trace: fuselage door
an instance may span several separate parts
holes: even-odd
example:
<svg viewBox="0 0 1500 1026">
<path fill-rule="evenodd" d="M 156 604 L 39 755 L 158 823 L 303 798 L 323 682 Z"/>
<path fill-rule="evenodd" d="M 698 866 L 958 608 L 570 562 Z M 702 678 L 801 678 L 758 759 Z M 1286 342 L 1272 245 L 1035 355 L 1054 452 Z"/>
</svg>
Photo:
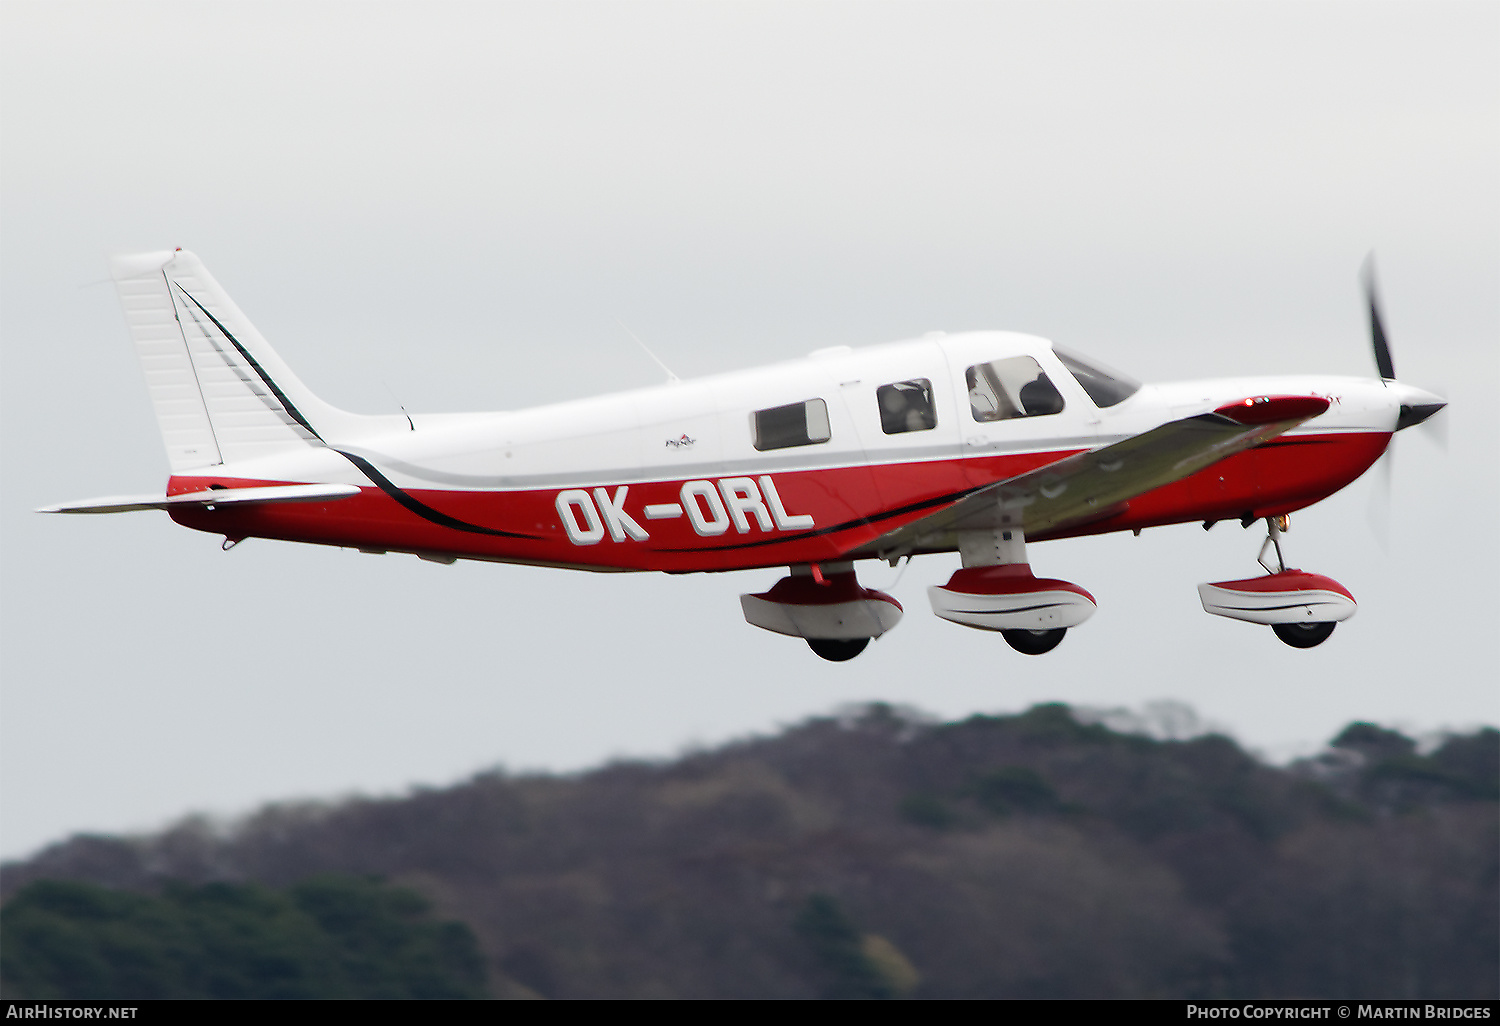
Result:
<svg viewBox="0 0 1500 1026">
<path fill-rule="evenodd" d="M 1002 338 L 988 343 L 982 338 L 953 343 L 947 350 L 951 386 L 958 395 L 965 463 L 982 460 L 971 468 L 977 485 L 1036 465 L 1035 455 L 1064 455 L 1098 445 L 1100 424 L 1098 408 L 1040 339 L 1020 346 Z"/>
</svg>

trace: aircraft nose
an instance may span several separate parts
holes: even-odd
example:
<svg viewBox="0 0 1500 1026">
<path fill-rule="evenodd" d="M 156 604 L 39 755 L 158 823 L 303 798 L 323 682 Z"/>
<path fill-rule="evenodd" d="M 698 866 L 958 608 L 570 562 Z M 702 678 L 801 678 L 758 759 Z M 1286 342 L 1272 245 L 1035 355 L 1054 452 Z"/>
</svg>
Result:
<svg viewBox="0 0 1500 1026">
<path fill-rule="evenodd" d="M 1389 386 L 1394 393 L 1400 404 L 1396 430 L 1401 430 L 1421 423 L 1444 408 L 1447 404 L 1445 400 L 1427 391 L 1392 381 Z"/>
</svg>

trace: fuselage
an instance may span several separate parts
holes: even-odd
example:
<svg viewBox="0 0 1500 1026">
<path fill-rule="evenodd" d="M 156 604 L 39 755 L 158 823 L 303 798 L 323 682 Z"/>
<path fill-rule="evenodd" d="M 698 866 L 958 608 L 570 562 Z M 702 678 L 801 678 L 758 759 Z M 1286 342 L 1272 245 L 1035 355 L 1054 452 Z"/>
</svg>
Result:
<svg viewBox="0 0 1500 1026">
<path fill-rule="evenodd" d="M 1351 483 L 1381 455 L 1397 425 L 1400 399 L 1382 380 L 1313 376 L 1207 380 L 1101 390 L 1096 379 L 1086 387 L 1046 340 L 1027 335 L 987 332 L 939 336 L 858 349 L 842 347 L 781 364 L 512 412 L 415 416 L 400 428 L 173 475 L 169 495 L 258 484 L 341 483 L 360 487 L 360 494 L 337 501 L 171 511 L 178 523 L 237 539 L 252 536 L 425 555 L 607 570 L 711 571 L 905 555 L 882 547 L 882 538 L 981 487 L 1251 395 L 1317 395 L 1331 400 L 1327 411 L 1284 435 L 1131 500 L 1100 519 L 1030 540 L 1193 522 L 1280 515 L 1314 503 Z M 1016 385 L 1034 366 L 1053 389 L 1039 403 Z"/>
</svg>

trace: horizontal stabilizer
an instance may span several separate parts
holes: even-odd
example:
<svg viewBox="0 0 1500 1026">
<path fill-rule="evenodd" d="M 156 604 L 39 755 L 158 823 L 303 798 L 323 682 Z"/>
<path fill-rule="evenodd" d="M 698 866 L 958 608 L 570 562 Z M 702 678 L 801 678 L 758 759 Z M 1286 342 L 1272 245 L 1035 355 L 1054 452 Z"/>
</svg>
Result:
<svg viewBox="0 0 1500 1026">
<path fill-rule="evenodd" d="M 301 502 L 342 499 L 360 493 L 359 486 L 342 484 L 304 484 L 231 489 L 213 489 L 170 496 L 120 496 L 99 498 L 40 508 L 36 512 L 51 513 L 94 514 L 167 509 L 180 506 L 214 506 L 238 504 Z"/>
</svg>

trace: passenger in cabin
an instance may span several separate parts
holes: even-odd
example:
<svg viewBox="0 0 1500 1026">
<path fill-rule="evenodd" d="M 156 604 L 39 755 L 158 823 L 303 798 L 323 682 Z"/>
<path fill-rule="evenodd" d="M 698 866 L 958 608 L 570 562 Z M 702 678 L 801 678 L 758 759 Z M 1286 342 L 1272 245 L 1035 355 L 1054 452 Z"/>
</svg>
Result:
<svg viewBox="0 0 1500 1026">
<path fill-rule="evenodd" d="M 883 432 L 889 434 L 928 430 L 935 427 L 936 419 L 930 392 L 930 384 L 924 378 L 912 381 L 886 385 L 877 389 Z"/>
<path fill-rule="evenodd" d="M 907 401 L 902 392 L 893 386 L 886 386 L 879 389 L 879 394 L 882 429 L 887 434 L 901 433 L 909 429 L 905 428 L 907 409 Z"/>
<path fill-rule="evenodd" d="M 1044 372 L 1021 388 L 1020 397 L 1026 416 L 1034 416 L 1055 414 L 1064 410 L 1064 400 Z"/>
</svg>

